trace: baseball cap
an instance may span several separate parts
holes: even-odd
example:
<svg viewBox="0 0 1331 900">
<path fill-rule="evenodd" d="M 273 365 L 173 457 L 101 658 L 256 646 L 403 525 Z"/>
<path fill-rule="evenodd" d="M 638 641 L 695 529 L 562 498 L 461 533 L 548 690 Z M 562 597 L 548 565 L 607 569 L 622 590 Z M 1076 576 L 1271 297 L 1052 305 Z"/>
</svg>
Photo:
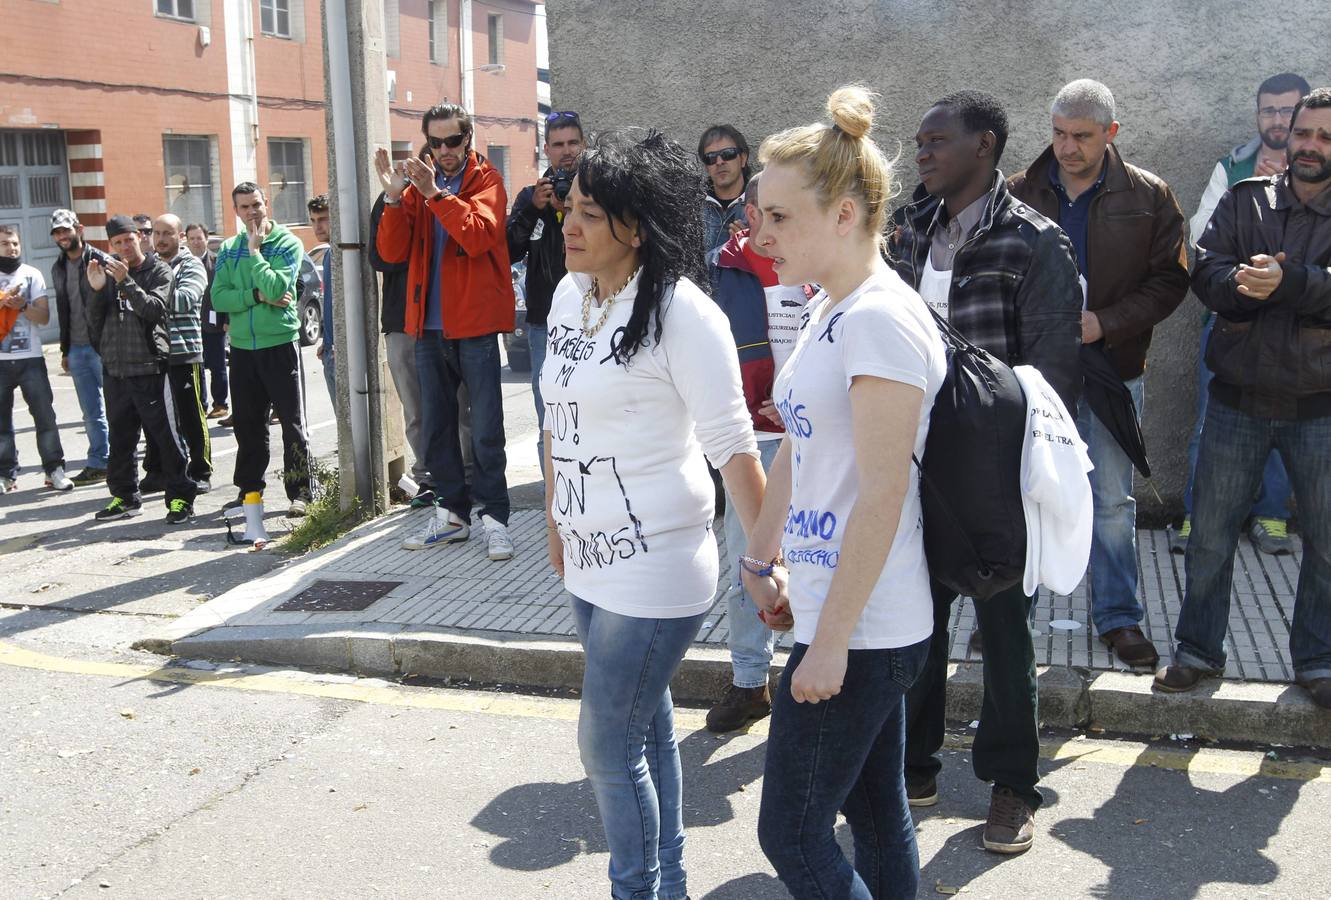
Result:
<svg viewBox="0 0 1331 900">
<path fill-rule="evenodd" d="M 72 210 L 62 208 L 54 211 L 51 216 L 51 231 L 61 228 L 76 228 L 79 224 L 77 216 Z"/>
</svg>

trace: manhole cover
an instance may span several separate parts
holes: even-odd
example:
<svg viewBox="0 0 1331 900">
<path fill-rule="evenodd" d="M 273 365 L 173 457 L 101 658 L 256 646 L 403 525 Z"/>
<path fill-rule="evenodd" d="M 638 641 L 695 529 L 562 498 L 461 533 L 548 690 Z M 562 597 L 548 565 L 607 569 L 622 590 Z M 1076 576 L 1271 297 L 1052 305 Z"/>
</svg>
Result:
<svg viewBox="0 0 1331 900">
<path fill-rule="evenodd" d="M 403 582 L 379 581 L 335 581 L 319 580 L 277 607 L 275 611 L 339 612 L 364 610 L 399 586 Z"/>
</svg>

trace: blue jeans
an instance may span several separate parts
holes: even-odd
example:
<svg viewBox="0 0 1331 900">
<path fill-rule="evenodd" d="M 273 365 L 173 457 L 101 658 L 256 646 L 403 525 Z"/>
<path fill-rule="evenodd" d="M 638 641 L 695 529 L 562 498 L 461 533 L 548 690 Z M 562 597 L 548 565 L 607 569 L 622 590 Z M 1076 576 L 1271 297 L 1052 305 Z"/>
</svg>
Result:
<svg viewBox="0 0 1331 900">
<path fill-rule="evenodd" d="M 337 418 L 337 399 L 335 359 L 333 354 L 331 350 L 325 352 L 320 360 L 322 367 L 323 375 L 332 406 L 334 420 Z"/>
<path fill-rule="evenodd" d="M 108 466 L 109 452 L 109 430 L 105 412 L 103 393 L 103 367 L 100 355 L 89 345 L 71 345 L 68 352 L 69 371 L 73 379 L 89 444 L 86 461 L 86 467 L 105 470 Z"/>
<path fill-rule="evenodd" d="M 425 461 L 439 504 L 464 521 L 470 521 L 473 491 L 482 513 L 506 525 L 509 517 L 509 499 L 505 474 L 506 460 L 498 335 L 446 340 L 439 331 L 425 331 L 414 345 L 422 409 L 422 436 L 425 447 Z M 468 488 L 459 433 L 458 387 L 464 385 L 469 393 L 472 460 L 472 485 Z"/>
<path fill-rule="evenodd" d="M 0 477 L 13 478 L 17 476 L 19 469 L 13 422 L 13 406 L 15 390 L 20 391 L 34 421 L 38 450 L 44 472 L 48 474 L 65 465 L 56 416 L 53 405 L 53 394 L 43 356 L 32 358 L 0 361 Z"/>
<path fill-rule="evenodd" d="M 210 380 L 212 403 L 214 407 L 227 406 L 229 387 L 227 365 L 227 334 L 223 332 L 212 332 L 204 331 L 202 335 L 204 368 L 210 374 Z"/>
<path fill-rule="evenodd" d="M 1221 673 L 1227 660 L 1224 642 L 1230 607 L 1234 556 L 1242 525 L 1272 449 L 1278 449 L 1286 462 L 1299 509 L 1303 543 L 1303 555 L 1290 630 L 1290 650 L 1296 674 L 1304 678 L 1331 677 L 1331 417 L 1297 421 L 1257 418 L 1218 402 L 1208 408 L 1198 459 L 1197 478 L 1203 489 L 1197 494 L 1185 559 L 1186 591 L 1175 634 L 1178 642 L 1173 660 L 1179 664 Z"/>
<path fill-rule="evenodd" d="M 767 686 L 775 639 L 774 632 L 758 617 L 756 606 L 742 585 L 737 557 L 746 553 L 747 543 L 736 507 L 727 489 L 727 501 L 723 524 L 728 556 L 732 563 L 731 582 L 726 590 L 727 618 L 734 684 L 745 689 Z M 757 443 L 764 472 L 770 469 L 781 442 L 776 440 L 764 440 Z"/>
<path fill-rule="evenodd" d="M 1259 492 L 1250 512 L 1251 517 L 1286 520 L 1290 519 L 1289 500 L 1291 489 L 1285 466 L 1279 452 L 1273 450 L 1266 460 Z M 1213 314 L 1202 329 L 1200 340 L 1198 404 L 1197 417 L 1188 447 L 1189 470 L 1184 495 L 1185 512 L 1190 516 L 1193 510 L 1193 495 L 1198 452 L 1209 399 L 1209 387 L 1213 377 L 1205 361 L 1207 347 L 1215 319 Z"/>
<path fill-rule="evenodd" d="M 818 704 L 796 703 L 790 693 L 791 677 L 809 648 L 797 643 L 786 664 L 778 691 L 774 694 L 758 828 L 761 847 L 787 889 L 795 898 L 915 898 L 920 875 L 914 826 L 907 800 L 904 775 L 905 733 L 905 693 L 925 665 L 930 643 L 928 639 L 904 648 L 850 651 L 841 693 Z M 834 830 L 839 810 L 845 817 L 853 836 L 855 859 L 853 868 L 837 843 Z"/>
<path fill-rule="evenodd" d="M 638 618 L 614 614 L 575 597 L 571 601 L 578 637 L 586 655 L 577 739 L 582 762 L 595 794 L 610 853 L 609 873 L 612 897 L 622 900 L 678 900 L 687 896 L 683 858 L 682 772 L 673 725 L 673 707 L 669 683 L 707 614 L 671 619 Z"/>
<path fill-rule="evenodd" d="M 528 339 L 531 363 L 532 384 L 533 396 L 538 418 L 538 431 L 537 458 L 544 476 L 544 453 L 543 434 L 544 406 L 540 388 L 540 377 L 547 350 L 548 330 L 546 324 L 535 325 L 528 323 Z"/>
<path fill-rule="evenodd" d="M 1088 446 L 1088 453 L 1094 469 L 1089 475 L 1093 495 L 1094 519 L 1089 565 L 1092 616 L 1097 632 L 1102 635 L 1117 628 L 1138 625 L 1145 614 L 1137 598 L 1136 507 L 1132 494 L 1133 464 L 1112 435 L 1096 417 L 1084 397 L 1078 403 L 1077 421 L 1079 433 Z M 1130 391 L 1139 416 L 1143 406 L 1143 381 L 1139 377 L 1125 382 Z"/>
</svg>

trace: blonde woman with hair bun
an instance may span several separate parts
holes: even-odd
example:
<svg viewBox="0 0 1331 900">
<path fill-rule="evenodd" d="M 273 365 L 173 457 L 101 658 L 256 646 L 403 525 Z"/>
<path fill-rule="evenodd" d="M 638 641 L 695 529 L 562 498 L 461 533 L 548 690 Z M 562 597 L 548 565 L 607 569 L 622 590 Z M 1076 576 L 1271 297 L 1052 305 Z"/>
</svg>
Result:
<svg viewBox="0 0 1331 900">
<path fill-rule="evenodd" d="M 904 786 L 905 692 L 925 663 L 933 619 L 911 454 L 922 454 L 934 398 L 944 378 L 945 360 L 942 341 L 922 299 L 883 262 L 879 247 L 893 181 L 891 165 L 871 137 L 875 97 L 861 87 L 842 87 L 827 100 L 831 122 L 793 128 L 766 139 L 758 154 L 763 167 L 758 244 L 772 258 L 781 284 L 819 283 L 823 289 L 807 306 L 805 324 L 773 393 L 787 432 L 771 471 L 763 506 L 742 564 L 744 582 L 770 625 L 794 630 L 795 643 L 773 703 L 759 826 L 760 845 L 794 897 L 857 898 L 915 897 L 919 860 Z M 853 867 L 834 839 L 837 812 L 843 812 L 855 838 Z M 788 596 L 779 589 L 780 569 L 768 576 L 752 562 L 782 556 L 788 571 Z"/>
</svg>

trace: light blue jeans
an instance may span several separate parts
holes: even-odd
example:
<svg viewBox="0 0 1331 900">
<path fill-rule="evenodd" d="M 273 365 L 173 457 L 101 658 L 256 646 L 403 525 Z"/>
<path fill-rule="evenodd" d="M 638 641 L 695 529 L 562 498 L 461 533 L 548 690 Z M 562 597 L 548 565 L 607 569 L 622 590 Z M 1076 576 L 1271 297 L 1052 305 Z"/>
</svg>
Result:
<svg viewBox="0 0 1331 900">
<path fill-rule="evenodd" d="M 726 591 L 727 616 L 734 685 L 743 688 L 754 688 L 767 685 L 775 640 L 774 632 L 758 617 L 756 606 L 742 585 L 738 557 L 746 553 L 747 541 L 734 503 L 727 490 L 727 501 L 723 524 L 728 556 L 732 564 L 731 581 Z M 757 442 L 764 471 L 769 471 L 781 444 L 781 440 L 766 440 Z"/>
<path fill-rule="evenodd" d="M 109 451 L 109 432 L 103 396 L 103 367 L 100 355 L 89 345 L 70 345 L 68 357 L 70 373 L 73 379 L 89 444 L 85 466 L 104 470 L 108 467 Z"/>
<path fill-rule="evenodd" d="M 597 801 L 610 854 L 609 873 L 612 897 L 618 900 L 681 900 L 688 895 L 683 861 L 682 771 L 673 726 L 673 705 L 668 685 L 707 614 L 663 620 L 617 615 L 574 597 L 571 601 L 578 636 L 586 656 L 578 730 L 580 756 Z"/>
<path fill-rule="evenodd" d="M 1137 567 L 1135 501 L 1132 495 L 1133 465 L 1113 436 L 1095 416 L 1084 397 L 1079 401 L 1077 417 L 1078 429 L 1086 444 L 1094 469 L 1089 475 L 1093 495 L 1094 519 L 1089 567 L 1092 616 L 1097 632 L 1101 635 L 1121 627 L 1138 625 L 1145 614 L 1137 598 L 1138 574 Z M 1125 382 L 1130 391 L 1139 416 L 1143 406 L 1143 380 L 1139 377 Z"/>
</svg>

